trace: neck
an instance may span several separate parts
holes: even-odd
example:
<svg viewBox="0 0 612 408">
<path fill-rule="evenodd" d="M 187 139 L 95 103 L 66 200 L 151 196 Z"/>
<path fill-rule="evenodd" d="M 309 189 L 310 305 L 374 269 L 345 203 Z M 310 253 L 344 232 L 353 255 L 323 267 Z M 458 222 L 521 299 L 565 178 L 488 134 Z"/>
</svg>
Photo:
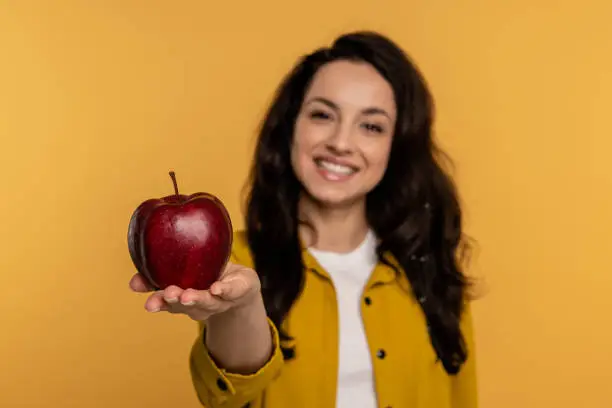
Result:
<svg viewBox="0 0 612 408">
<path fill-rule="evenodd" d="M 300 201 L 299 208 L 300 220 L 304 222 L 299 229 L 300 237 L 305 245 L 319 250 L 343 253 L 352 251 L 362 243 L 369 229 L 365 214 L 365 200 L 342 207 L 332 208 L 324 206 L 304 196 Z"/>
</svg>

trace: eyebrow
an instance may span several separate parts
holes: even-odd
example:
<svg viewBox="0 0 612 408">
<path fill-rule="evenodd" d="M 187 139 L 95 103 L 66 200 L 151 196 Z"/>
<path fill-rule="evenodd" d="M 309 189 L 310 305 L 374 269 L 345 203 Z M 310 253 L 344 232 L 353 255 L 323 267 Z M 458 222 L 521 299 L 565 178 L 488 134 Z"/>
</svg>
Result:
<svg viewBox="0 0 612 408">
<path fill-rule="evenodd" d="M 339 111 L 340 109 L 338 105 L 332 101 L 326 98 L 320 97 L 314 97 L 306 102 L 306 105 L 310 104 L 314 102 L 318 102 L 323 104 L 336 111 Z M 388 112 L 381 108 L 375 107 L 369 107 L 362 110 L 362 114 L 368 115 L 381 114 L 390 118 L 391 118 Z"/>
</svg>

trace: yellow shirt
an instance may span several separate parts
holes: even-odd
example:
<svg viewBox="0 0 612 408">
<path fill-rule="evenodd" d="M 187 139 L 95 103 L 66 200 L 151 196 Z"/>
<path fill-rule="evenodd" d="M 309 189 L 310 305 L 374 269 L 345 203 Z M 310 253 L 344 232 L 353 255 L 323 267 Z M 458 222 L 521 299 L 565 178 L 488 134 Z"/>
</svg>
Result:
<svg viewBox="0 0 612 408">
<path fill-rule="evenodd" d="M 274 349 L 271 359 L 257 372 L 250 375 L 240 375 L 228 372 L 216 366 L 206 348 L 204 338 L 205 324 L 199 323 L 199 333 L 191 352 L 190 365 L 192 379 L 197 395 L 205 408 L 243 408 L 250 402 L 249 408 L 335 408 L 338 367 L 338 321 L 336 295 L 329 275 L 305 249 L 302 256 L 306 267 L 304 288 L 285 321 L 290 335 L 294 338 L 291 345 L 296 347 L 294 359 L 285 362 L 281 353 L 278 332 L 270 320 Z M 408 279 L 380 262 L 375 268 L 364 290 L 361 309 L 364 326 L 372 357 L 377 399 L 379 408 L 477 408 L 475 362 L 471 312 L 468 306 L 463 316 L 462 327 L 468 349 L 468 359 L 457 376 L 449 376 L 438 361 L 429 340 L 426 321 L 419 304 L 413 299 Z M 254 267 L 244 231 L 234 235 L 231 261 L 249 267 Z"/>
</svg>

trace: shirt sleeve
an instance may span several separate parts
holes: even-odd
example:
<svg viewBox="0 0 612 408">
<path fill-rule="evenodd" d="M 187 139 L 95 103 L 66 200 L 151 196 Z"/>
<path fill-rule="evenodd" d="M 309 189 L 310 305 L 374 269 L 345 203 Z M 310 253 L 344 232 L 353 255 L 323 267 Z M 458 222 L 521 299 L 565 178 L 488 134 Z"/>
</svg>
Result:
<svg viewBox="0 0 612 408">
<path fill-rule="evenodd" d="M 260 396 L 266 387 L 279 375 L 283 365 L 283 357 L 280 349 L 278 332 L 274 324 L 268 319 L 269 326 L 272 334 L 273 350 L 271 356 L 263 367 L 253 374 L 245 375 L 228 372 L 224 369 L 217 366 L 210 354 L 205 343 L 205 334 L 206 328 L 204 323 L 199 323 L 200 332 L 192 348 L 190 356 L 190 370 L 193 384 L 198 397 L 203 406 L 209 408 L 241 408 L 246 404 Z"/>
<path fill-rule="evenodd" d="M 475 345 L 472 314 L 470 305 L 466 303 L 462 320 L 462 329 L 468 354 L 466 361 L 458 374 L 452 378 L 452 408 L 478 408 Z"/>
</svg>

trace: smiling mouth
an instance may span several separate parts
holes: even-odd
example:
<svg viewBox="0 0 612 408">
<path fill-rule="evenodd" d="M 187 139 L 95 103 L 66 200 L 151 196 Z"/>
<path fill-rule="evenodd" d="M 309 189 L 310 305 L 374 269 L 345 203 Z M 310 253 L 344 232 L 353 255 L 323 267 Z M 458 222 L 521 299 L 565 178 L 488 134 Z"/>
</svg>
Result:
<svg viewBox="0 0 612 408">
<path fill-rule="evenodd" d="M 314 160 L 315 163 L 319 170 L 321 171 L 330 178 L 337 180 L 341 179 L 345 179 L 356 173 L 359 169 L 355 167 L 334 163 L 324 159 L 320 158 Z"/>
</svg>

